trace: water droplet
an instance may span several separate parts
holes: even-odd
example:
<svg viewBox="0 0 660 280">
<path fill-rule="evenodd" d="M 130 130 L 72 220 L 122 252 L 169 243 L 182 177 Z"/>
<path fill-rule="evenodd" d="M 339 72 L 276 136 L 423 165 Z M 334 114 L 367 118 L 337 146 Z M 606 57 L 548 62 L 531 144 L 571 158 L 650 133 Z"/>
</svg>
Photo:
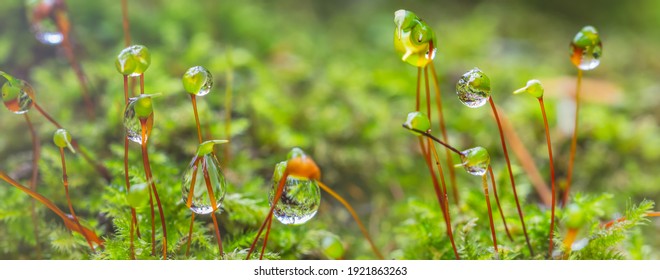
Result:
<svg viewBox="0 0 660 280">
<path fill-rule="evenodd" d="M 225 196 L 227 185 L 225 178 L 220 168 L 220 163 L 212 152 L 200 157 L 194 157 L 187 169 L 184 172 L 182 180 L 182 197 L 184 204 L 188 205 L 190 199 L 189 209 L 196 214 L 209 214 L 214 212 L 214 205 L 216 209 L 220 208 Z M 213 199 L 213 205 L 211 202 L 211 196 L 204 174 L 204 169 L 206 169 L 208 176 Z M 191 184 L 193 189 L 191 194 Z"/>
<path fill-rule="evenodd" d="M 2 94 L 2 99 L 5 106 L 12 112 L 16 114 L 24 114 L 33 106 L 34 91 L 32 87 L 26 82 L 22 80 L 14 78 L 6 74 L 3 74 L 8 81 L 4 83 L 1 90 Z"/>
<path fill-rule="evenodd" d="M 397 10 L 394 19 L 395 24 L 394 37 L 394 46 L 397 53 L 401 55 L 401 60 L 417 67 L 424 67 L 434 59 L 437 51 L 437 43 L 436 36 L 432 29 L 422 20 L 412 12 L 404 10 Z"/>
<path fill-rule="evenodd" d="M 151 98 L 149 97 L 131 97 L 125 109 L 123 123 L 125 130 L 127 136 L 129 140 L 139 144 L 143 143 L 142 127 L 144 124 L 146 129 L 145 134 L 146 138 L 143 140 L 146 142 L 150 134 L 153 123 L 153 114 L 146 118 L 140 118 L 140 117 L 136 110 L 136 105 L 140 103 L 140 99 Z M 139 104 L 137 107 L 140 108 Z"/>
<path fill-rule="evenodd" d="M 483 71 L 475 67 L 475 68 L 465 73 L 459 80 L 456 86 L 456 93 L 460 101 L 468 107 L 475 108 L 482 106 L 487 102 L 491 92 L 490 81 Z"/>
<path fill-rule="evenodd" d="M 64 36 L 61 29 L 57 25 L 58 20 L 63 26 L 63 28 L 68 28 L 68 23 L 66 7 L 64 1 L 58 0 L 43 0 L 41 1 L 28 1 L 27 6 L 27 14 L 32 30 L 35 34 L 36 39 L 40 41 L 41 43 L 49 45 L 56 45 L 62 43 Z M 68 32 L 68 30 L 64 30 L 64 32 Z"/>
<path fill-rule="evenodd" d="M 333 259 L 340 259 L 344 254 L 344 248 L 342 243 L 339 237 L 333 234 L 329 234 L 322 238 L 321 245 L 323 252 L 328 258 Z"/>
<path fill-rule="evenodd" d="M 205 68 L 201 66 L 195 66 L 188 69 L 184 75 L 182 79 L 183 84 L 184 88 L 188 93 L 197 95 L 198 96 L 203 96 L 208 94 L 213 85 L 213 78 L 210 72 Z"/>
<path fill-rule="evenodd" d="M 413 134 L 418 136 L 422 134 L 413 130 L 412 129 L 418 130 L 424 132 L 430 131 L 431 126 L 428 117 L 424 114 L 420 112 L 416 111 L 408 114 L 407 118 L 403 125 L 406 128 L 410 130 Z"/>
<path fill-rule="evenodd" d="M 302 224 L 314 217 L 318 210 L 320 203 L 321 195 L 319 185 L 313 180 L 289 175 L 286 180 L 283 187 L 283 191 L 280 199 L 274 209 L 274 215 L 282 224 Z M 272 206 L 280 179 L 286 168 L 287 163 L 283 161 L 277 164 L 274 173 L 272 182 L 273 186 L 269 194 L 269 203 Z"/>
<path fill-rule="evenodd" d="M 595 68 L 599 65 L 602 54 L 602 43 L 596 29 L 591 26 L 585 26 L 577 33 L 570 45 L 570 58 L 572 63 L 581 70 L 591 70 Z"/>
<path fill-rule="evenodd" d="M 488 153 L 486 149 L 482 147 L 476 147 L 461 152 L 461 156 L 462 164 L 466 171 L 472 175 L 479 176 L 483 176 L 486 172 L 489 166 L 490 162 L 490 158 Z"/>
<path fill-rule="evenodd" d="M 150 65 L 151 60 L 150 53 L 147 47 L 140 45 L 133 45 L 123 49 L 119 54 L 116 59 L 115 64 L 117 70 L 120 74 L 135 77 L 142 75 L 146 71 Z"/>
</svg>

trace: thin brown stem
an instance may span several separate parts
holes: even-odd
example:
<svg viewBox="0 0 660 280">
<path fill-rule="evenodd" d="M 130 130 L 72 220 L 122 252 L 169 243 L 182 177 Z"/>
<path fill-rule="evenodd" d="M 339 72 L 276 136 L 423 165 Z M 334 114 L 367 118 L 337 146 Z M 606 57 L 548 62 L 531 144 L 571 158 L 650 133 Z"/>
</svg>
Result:
<svg viewBox="0 0 660 280">
<path fill-rule="evenodd" d="M 420 109 L 420 92 L 421 74 L 422 69 L 423 68 L 419 67 L 417 69 L 417 74 L 416 93 L 416 107 L 415 111 L 419 111 Z"/>
<path fill-rule="evenodd" d="M 573 172 L 577 141 L 578 126 L 579 108 L 580 97 L 582 76 L 582 70 L 578 68 L 577 77 L 577 81 L 575 97 L 575 113 L 573 135 L 572 135 L 569 161 L 569 165 L 567 173 L 567 178 L 566 187 L 564 191 L 562 202 L 562 206 L 566 205 L 568 201 L 570 188 L 571 187 Z"/>
<path fill-rule="evenodd" d="M 153 199 L 153 194 L 151 189 L 150 187 L 149 194 L 150 214 L 151 235 L 151 240 L 150 238 L 151 246 L 151 255 L 155 257 L 156 251 L 155 230 L 155 213 Z"/>
<path fill-rule="evenodd" d="M 493 241 L 494 251 L 495 254 L 498 254 L 498 249 L 497 242 L 494 225 L 492 214 L 491 205 L 489 196 L 488 191 L 488 183 L 487 176 L 485 173 L 482 177 L 482 179 L 483 189 L 487 205 L 487 209 L 488 213 L 491 232 L 492 237 Z"/>
<path fill-rule="evenodd" d="M 32 175 L 30 183 L 30 187 L 33 191 L 37 192 L 38 168 L 38 163 L 40 156 L 40 143 L 37 136 L 36 131 L 33 126 L 27 113 L 24 116 L 29 129 L 33 148 Z M 38 218 L 36 212 L 36 205 L 34 201 L 31 201 L 30 212 L 33 224 L 33 231 L 35 239 L 35 252 L 38 259 L 41 259 L 41 248 L 39 234 L 39 223 Z"/>
<path fill-rule="evenodd" d="M 192 213 L 191 218 L 189 230 L 187 243 L 186 254 L 185 254 L 187 258 L 189 255 L 189 254 L 191 243 L 193 228 L 194 223 L 195 219 L 195 212 L 190 212 Z"/>
<path fill-rule="evenodd" d="M 430 63 L 431 73 L 433 78 L 435 89 L 436 97 L 436 104 L 438 112 L 438 117 L 439 125 L 443 141 L 446 143 L 449 143 L 446 129 L 444 119 L 442 100 L 440 87 L 436 71 L 433 63 Z M 447 166 L 449 167 L 450 181 L 452 188 L 454 201 L 457 206 L 459 203 L 459 197 L 458 188 L 456 182 L 455 169 L 451 168 L 454 164 L 449 150 L 446 150 L 446 156 Z"/>
<path fill-rule="evenodd" d="M 257 234 L 254 239 L 248 252 L 245 260 L 249 260 L 251 253 L 254 251 L 256 244 L 260 237 L 262 232 L 267 225 L 270 219 L 272 219 L 273 214 L 275 207 L 279 201 L 282 195 L 284 186 L 289 173 L 285 170 L 283 173 L 278 185 L 273 201 L 266 218 L 262 224 Z"/>
<path fill-rule="evenodd" d="M 96 252 L 90 240 L 86 234 L 76 215 L 70 199 L 68 178 L 65 159 L 64 148 L 60 147 L 59 149 L 61 158 L 62 172 L 62 179 L 68 206 L 73 219 L 80 232 L 86 240 L 92 252 Z"/>
<path fill-rule="evenodd" d="M 507 169 L 511 183 L 512 188 L 519 216 L 528 247 L 530 252 L 530 256 L 533 256 L 533 252 L 529 238 L 527 232 L 523 213 L 519 201 L 515 184 L 514 176 L 513 175 L 511 165 L 505 140 L 501 122 L 492 96 L 489 99 L 489 100 L 495 119 L 497 123 L 501 142 L 502 147 L 507 165 Z"/>
<path fill-rule="evenodd" d="M 423 131 L 413 128 L 407 127 L 404 125 L 403 127 L 410 130 L 418 133 L 421 134 L 426 137 L 430 138 L 436 142 L 442 145 L 446 148 L 455 153 L 459 155 L 459 156 L 462 155 L 462 152 L 455 148 L 456 147 L 451 146 L 427 132 Z"/>
<path fill-rule="evenodd" d="M 273 218 L 271 217 L 268 221 L 268 223 L 264 239 L 260 255 L 259 259 L 262 260 L 267 246 L 267 242 L 269 238 L 270 230 L 271 230 L 272 222 Z"/>
<path fill-rule="evenodd" d="M 196 99 L 196 95 L 192 94 L 190 94 L 195 118 L 197 131 L 199 143 L 201 144 L 203 142 L 202 137 L 201 128 L 199 119 L 198 114 Z"/>
<path fill-rule="evenodd" d="M 150 166 L 147 148 L 145 140 L 141 145 L 142 149 L 143 163 L 145 171 L 146 179 L 150 183 L 153 194 L 157 204 L 160 217 L 161 225 L 163 233 L 163 239 L 162 252 L 163 260 L 167 260 L 167 233 L 165 219 L 163 210 L 159 196 L 153 178 Z M 146 140 L 145 129 L 145 124 L 142 124 L 143 129 L 142 138 Z"/>
<path fill-rule="evenodd" d="M 552 256 L 552 252 L 554 243 L 553 241 L 554 227 L 555 216 L 556 196 L 556 189 L 554 164 L 553 159 L 552 146 L 550 136 L 548 122 L 543 99 L 542 97 L 538 99 L 539 101 L 543 117 L 548 151 L 550 168 L 551 178 L 552 199 L 551 210 L 551 218 L 549 234 L 549 256 Z"/>
<path fill-rule="evenodd" d="M 206 160 L 202 160 L 202 170 L 206 185 L 210 201 L 213 211 L 211 214 L 215 229 L 215 234 L 218 242 L 219 252 L 221 257 L 224 255 L 221 236 L 218 223 L 215 215 L 215 211 L 217 211 L 217 205 L 215 197 L 208 172 Z"/>
<path fill-rule="evenodd" d="M 428 74 L 428 67 L 424 67 L 424 80 L 425 84 L 426 102 L 427 112 L 427 116 L 429 120 L 429 123 L 431 123 L 432 116 L 431 105 L 430 94 L 430 90 Z"/>
<path fill-rule="evenodd" d="M 90 119 L 94 119 L 94 104 L 91 99 L 89 92 L 88 82 L 87 81 L 86 76 L 82 67 L 76 58 L 75 53 L 70 37 L 70 31 L 71 25 L 68 18 L 64 12 L 65 11 L 55 11 L 55 22 L 59 31 L 63 34 L 63 39 L 61 45 L 64 51 L 66 57 L 75 74 L 80 85 L 87 115 Z"/>
<path fill-rule="evenodd" d="M 496 186 L 496 183 L 494 178 L 494 174 L 492 170 L 492 167 L 489 165 L 488 169 L 489 175 L 491 179 L 491 184 L 493 187 L 493 193 L 495 197 L 496 203 L 502 220 L 508 237 L 512 242 L 513 240 L 512 236 L 508 228 L 504 214 L 502 208 L 500 204 Z"/>
<path fill-rule="evenodd" d="M 1 179 L 25 193 L 41 203 L 52 211 L 62 219 L 66 227 L 72 230 L 76 231 L 80 231 L 80 230 L 72 219 L 54 204 L 54 203 L 38 193 L 22 185 L 2 171 L 0 171 L 0 179 Z M 85 234 L 95 243 L 102 247 L 103 247 L 103 240 L 98 237 L 93 231 L 82 226 L 82 230 L 81 234 Z"/>
<path fill-rule="evenodd" d="M 357 223 L 362 233 L 369 243 L 373 252 L 376 254 L 379 259 L 384 259 L 383 255 L 382 255 L 373 242 L 366 228 L 351 205 L 344 198 L 327 186 L 321 182 L 317 180 L 318 185 L 325 191 L 341 203 L 348 211 Z"/>
<path fill-rule="evenodd" d="M 141 95 L 145 93 L 144 86 L 144 74 L 143 72 L 140 76 L 140 93 Z"/>
<path fill-rule="evenodd" d="M 125 46 L 127 47 L 129 46 L 131 41 L 130 36 L 130 32 L 128 14 L 128 5 L 127 0 L 122 0 L 122 19 L 124 36 Z"/>
<path fill-rule="evenodd" d="M 432 165 L 429 152 L 424 148 L 424 142 L 421 135 L 418 138 L 419 144 L 423 152 L 424 159 L 431 175 L 434 189 L 438 202 L 440 205 L 443 216 L 445 222 L 447 234 L 450 240 L 456 259 L 460 259 L 455 244 L 453 236 L 453 232 L 451 226 L 449 214 L 450 214 L 446 206 L 449 203 L 446 203 L 441 189 L 434 171 Z"/>
</svg>

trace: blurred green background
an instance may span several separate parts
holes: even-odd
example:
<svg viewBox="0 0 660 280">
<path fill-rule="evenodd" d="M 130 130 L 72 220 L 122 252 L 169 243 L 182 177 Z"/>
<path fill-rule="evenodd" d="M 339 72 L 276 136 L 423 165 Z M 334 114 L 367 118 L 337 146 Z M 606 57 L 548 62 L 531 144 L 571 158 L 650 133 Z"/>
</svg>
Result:
<svg viewBox="0 0 660 280">
<path fill-rule="evenodd" d="M 477 66 L 491 78 L 494 99 L 507 116 L 547 182 L 549 171 L 541 117 L 536 100 L 525 96 L 514 96 L 510 93 L 535 77 L 544 83 L 558 179 L 565 178 L 570 144 L 571 98 L 574 91 L 576 70 L 570 62 L 568 43 L 583 25 L 594 25 L 602 36 L 604 53 L 599 68 L 585 73 L 584 102 L 581 107 L 580 130 L 572 192 L 613 194 L 603 221 L 619 217 L 627 204 L 647 200 L 660 201 L 660 84 L 660 60 L 656 58 L 660 43 L 660 1 L 635 1 L 347 1 L 205 1 L 128 1 L 132 42 L 149 47 L 153 61 L 145 76 L 146 93 L 163 92 L 155 102 L 155 124 L 150 144 L 153 165 L 167 203 L 178 208 L 182 228 L 186 228 L 188 214 L 179 201 L 179 177 L 196 149 L 195 124 L 189 100 L 181 85 L 181 76 L 190 66 L 203 65 L 216 76 L 212 93 L 198 100 L 202 125 L 214 138 L 224 138 L 226 76 L 231 71 L 233 92 L 231 158 L 224 170 L 232 186 L 229 191 L 257 201 L 263 212 L 274 164 L 285 159 L 288 149 L 299 146 L 313 157 L 323 172 L 323 181 L 349 199 L 365 222 L 379 247 L 391 258 L 429 258 L 452 257 L 443 253 L 413 254 L 413 250 L 430 250 L 408 233 L 422 220 L 440 217 L 431 182 L 414 137 L 400 126 L 408 113 L 414 109 L 416 69 L 400 61 L 393 49 L 393 12 L 399 9 L 413 10 L 435 30 L 439 44 L 435 64 L 439 75 L 450 142 L 461 149 L 482 145 L 490 151 L 504 210 L 511 224 L 517 225 L 517 217 L 496 126 L 487 108 L 471 109 L 462 105 L 455 96 L 455 84 L 461 74 Z M 38 102 L 113 171 L 114 181 L 106 185 L 79 156 L 69 156 L 74 205 L 106 238 L 114 231 L 103 211 L 107 190 L 123 188 L 121 113 L 123 109 L 122 77 L 114 70 L 114 58 L 124 46 L 120 1 L 67 0 L 76 53 L 92 86 L 96 120 L 86 118 L 77 80 L 60 47 L 41 45 L 30 31 L 23 1 L 9 0 L 0 5 L 0 69 L 29 82 L 35 88 Z M 35 258 L 28 197 L 3 183 L 0 192 L 0 254 L 2 258 Z M 324 194 L 320 211 L 312 221 L 293 229 L 274 223 L 274 228 L 298 238 L 307 231 L 322 229 L 339 236 L 347 249 L 345 258 L 373 258 L 352 219 L 339 203 Z M 0 113 L 0 169 L 27 184 L 30 175 L 31 143 L 23 118 L 3 109 Z M 42 144 L 40 191 L 64 208 L 58 153 L 50 139 L 55 128 L 31 110 Z M 628 258 L 658 259 L 660 220 L 655 219 L 637 235 L 644 241 L 624 256 Z M 480 199 L 480 180 L 458 169 L 457 174 L 463 204 L 451 211 L 468 213 Z M 511 155 L 520 195 L 528 212 L 539 211 L 539 198 L 515 156 Z M 86 258 L 78 252 L 52 253 L 51 258 Z M 438 220 L 437 231 L 419 234 L 431 238 L 446 238 Z M 134 145 L 134 176 L 140 175 L 139 149 Z M 252 226 L 235 231 L 226 226 L 231 237 L 255 230 Z M 487 231 L 487 219 L 482 215 L 476 223 L 481 231 Z M 295 247 L 273 235 L 277 248 Z M 56 224 L 51 214 L 41 208 L 40 214 Z M 456 225 L 466 224 L 469 217 L 458 218 Z M 305 256 L 283 253 L 284 258 L 301 258 Z M 528 220 L 528 228 L 539 224 Z M 229 212 L 223 219 L 233 221 Z"/>
</svg>

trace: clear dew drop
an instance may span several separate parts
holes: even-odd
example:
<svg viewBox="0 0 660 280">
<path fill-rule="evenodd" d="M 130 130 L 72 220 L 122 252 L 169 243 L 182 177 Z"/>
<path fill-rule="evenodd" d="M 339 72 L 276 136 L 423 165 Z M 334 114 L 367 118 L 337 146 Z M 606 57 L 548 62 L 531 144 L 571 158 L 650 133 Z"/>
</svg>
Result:
<svg viewBox="0 0 660 280">
<path fill-rule="evenodd" d="M 469 174 L 477 176 L 483 176 L 486 172 L 489 166 L 490 162 L 490 158 L 488 153 L 486 149 L 482 147 L 476 147 L 461 152 L 461 158 L 462 164 L 464 168 Z"/>
<path fill-rule="evenodd" d="M 573 43 L 572 42 L 570 48 L 571 50 L 571 62 L 578 68 L 586 71 L 594 69 L 600 64 L 600 58 L 602 54 L 602 45 L 599 41 L 598 45 L 585 47 L 580 47 Z"/>
<path fill-rule="evenodd" d="M 123 123 L 125 130 L 127 136 L 129 140 L 142 145 L 143 138 L 142 140 L 142 135 L 141 130 L 142 128 L 140 120 L 137 115 L 135 110 L 135 106 L 137 102 L 138 98 L 134 97 L 129 99 L 129 103 L 127 105 L 125 109 Z"/>
<path fill-rule="evenodd" d="M 225 197 L 227 185 L 225 178 L 220 168 L 220 163 L 212 152 L 201 157 L 195 157 L 184 172 L 182 179 L 182 200 L 187 206 L 189 198 L 191 202 L 188 207 L 193 212 L 197 214 L 209 214 L 214 212 L 214 207 L 219 210 Z M 204 174 L 204 167 L 205 167 L 209 178 L 210 188 L 213 192 L 211 197 Z M 191 188 L 193 177 L 195 181 L 191 195 Z"/>
<path fill-rule="evenodd" d="M 209 70 L 201 66 L 196 66 L 191 68 L 184 74 L 183 81 L 184 87 L 189 93 L 194 94 L 198 96 L 202 96 L 207 95 L 210 91 L 213 85 L 213 79 L 212 75 Z"/>
<path fill-rule="evenodd" d="M 11 82 L 5 82 L 2 87 L 2 100 L 7 109 L 16 114 L 23 114 L 29 111 L 33 104 L 32 96 L 34 96 L 34 92 L 31 86 L 26 82 L 22 80 L 16 79 Z"/>
<path fill-rule="evenodd" d="M 488 100 L 491 94 L 490 81 L 483 71 L 478 68 L 474 68 L 463 75 L 456 84 L 456 93 L 460 101 L 467 106 L 471 108 L 475 108 L 483 106 Z"/>
<path fill-rule="evenodd" d="M 274 215 L 282 224 L 302 224 L 314 217 L 318 210 L 321 198 L 321 193 L 318 184 L 313 180 L 292 176 L 288 176 L 284 184 L 281 197 L 274 209 Z M 269 204 L 272 206 L 280 179 L 286 167 L 286 162 L 282 162 L 277 164 L 273 178 L 271 190 L 269 194 Z"/>
<path fill-rule="evenodd" d="M 417 67 L 425 67 L 434 59 L 437 52 L 437 40 L 434 32 L 427 24 L 413 13 L 409 11 L 401 10 L 395 12 L 394 47 L 396 52 L 401 56 L 401 60 Z"/>
<path fill-rule="evenodd" d="M 600 63 L 600 59 L 602 55 L 602 43 L 599 35 L 596 29 L 591 26 L 585 26 L 576 34 L 570 45 L 570 58 L 572 63 L 578 68 L 582 70 L 591 70 L 597 67 Z"/>
</svg>

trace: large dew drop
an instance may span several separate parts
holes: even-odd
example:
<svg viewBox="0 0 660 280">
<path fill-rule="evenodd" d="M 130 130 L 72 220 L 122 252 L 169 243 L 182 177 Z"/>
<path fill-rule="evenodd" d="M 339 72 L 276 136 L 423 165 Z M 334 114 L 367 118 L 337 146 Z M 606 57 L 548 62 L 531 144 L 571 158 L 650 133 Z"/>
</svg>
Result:
<svg viewBox="0 0 660 280">
<path fill-rule="evenodd" d="M 120 74 L 128 76 L 135 77 L 142 75 L 149 68 L 151 61 L 150 53 L 147 47 L 140 45 L 133 45 L 123 49 L 117 57 L 115 61 L 115 65 L 117 70 Z"/>
<path fill-rule="evenodd" d="M 460 101 L 468 107 L 475 108 L 482 106 L 488 101 L 491 93 L 490 81 L 483 71 L 478 68 L 474 68 L 463 75 L 459 80 L 456 86 L 456 93 Z"/>
<path fill-rule="evenodd" d="M 56 45 L 62 43 L 64 36 L 61 29 L 67 29 L 63 31 L 68 33 L 68 23 L 66 7 L 63 0 L 31 0 L 27 2 L 27 14 L 32 30 L 35 34 L 36 39 L 40 41 L 41 43 L 49 45 Z M 57 24 L 59 21 L 61 28 Z"/>
<path fill-rule="evenodd" d="M 198 96 L 202 96 L 207 95 L 210 91 L 213 85 L 213 78 L 211 73 L 205 68 L 201 66 L 194 66 L 187 70 L 182 79 L 183 85 L 185 89 L 188 93 L 193 94 Z"/>
<path fill-rule="evenodd" d="M 490 162 L 490 158 L 488 153 L 486 149 L 482 147 L 476 147 L 461 152 L 461 156 L 462 164 L 465 169 L 469 174 L 477 176 L 483 176 L 486 172 L 489 166 Z"/>
<path fill-rule="evenodd" d="M 570 45 L 570 58 L 572 63 L 578 68 L 582 70 L 591 70 L 595 68 L 599 65 L 602 54 L 602 43 L 596 29 L 591 26 L 585 26 L 577 33 Z"/>
<path fill-rule="evenodd" d="M 142 123 L 136 111 L 136 104 L 138 103 L 139 97 L 128 98 L 130 99 L 125 109 L 123 123 L 125 130 L 127 136 L 129 140 L 139 144 L 143 143 L 142 127 Z M 149 117 L 144 124 L 148 126 L 146 132 L 146 137 L 145 141 L 147 141 L 151 131 L 150 127 L 154 117 Z"/>
<path fill-rule="evenodd" d="M 405 10 L 399 10 L 395 12 L 394 23 L 395 23 L 394 38 L 394 45 L 396 52 L 400 55 L 402 60 L 416 67 L 424 67 L 434 59 L 437 51 L 437 42 L 435 34 L 429 26 L 412 12 Z"/>
<path fill-rule="evenodd" d="M 34 91 L 30 85 L 26 82 L 22 80 L 16 79 L 5 74 L 3 76 L 9 80 L 4 83 L 1 90 L 2 94 L 2 100 L 5 106 L 12 112 L 16 114 L 24 114 L 32 107 L 33 103 Z"/>
<path fill-rule="evenodd" d="M 191 211 L 197 214 L 209 214 L 220 208 L 225 196 L 227 183 L 223 174 L 220 168 L 220 164 L 212 152 L 201 156 L 196 156 L 188 167 L 184 172 L 182 180 L 182 197 L 184 204 L 189 207 Z"/>
<path fill-rule="evenodd" d="M 292 176 L 288 176 L 284 184 L 281 197 L 274 209 L 274 215 L 282 224 L 302 224 L 314 217 L 318 210 L 320 204 L 321 194 L 319 186 L 315 181 L 304 178 Z M 286 161 L 277 163 L 273 177 L 273 186 L 269 194 L 269 203 L 272 206 L 279 183 L 287 164 Z"/>
</svg>

